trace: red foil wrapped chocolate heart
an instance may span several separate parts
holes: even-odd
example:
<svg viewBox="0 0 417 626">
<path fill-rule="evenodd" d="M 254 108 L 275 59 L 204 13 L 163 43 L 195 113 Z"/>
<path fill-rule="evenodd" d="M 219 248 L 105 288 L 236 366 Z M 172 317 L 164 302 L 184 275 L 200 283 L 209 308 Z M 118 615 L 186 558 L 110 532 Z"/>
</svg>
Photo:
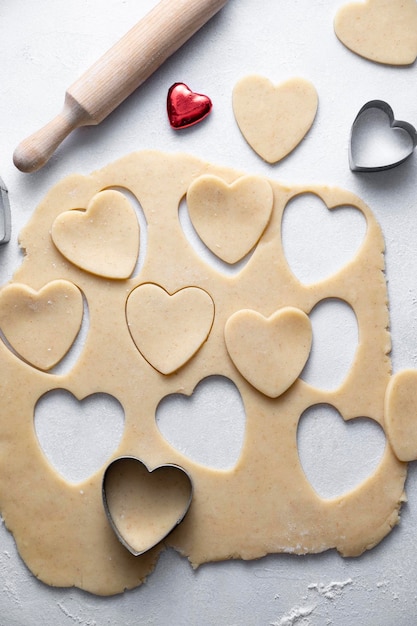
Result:
<svg viewBox="0 0 417 626">
<path fill-rule="evenodd" d="M 167 111 L 170 124 L 172 128 L 176 129 L 187 128 L 203 120 L 210 112 L 212 108 L 212 102 L 206 95 L 195 93 L 188 88 L 184 83 L 174 83 L 170 88 L 168 92 L 167 103 Z"/>
</svg>

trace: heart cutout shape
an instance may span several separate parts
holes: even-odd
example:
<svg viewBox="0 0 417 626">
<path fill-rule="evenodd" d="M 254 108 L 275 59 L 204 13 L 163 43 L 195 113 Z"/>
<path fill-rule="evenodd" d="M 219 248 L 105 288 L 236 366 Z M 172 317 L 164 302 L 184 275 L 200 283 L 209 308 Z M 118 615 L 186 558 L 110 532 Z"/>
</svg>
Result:
<svg viewBox="0 0 417 626">
<path fill-rule="evenodd" d="M 374 100 L 365 104 L 358 113 L 352 126 L 351 133 L 349 156 L 350 167 L 352 171 L 360 171 L 364 172 L 381 171 L 395 167 L 402 163 L 412 155 L 417 144 L 417 130 L 408 122 L 396 120 L 392 109 L 386 102 L 379 100 Z"/>
<path fill-rule="evenodd" d="M 283 307 L 268 318 L 253 310 L 242 310 L 235 313 L 227 320 L 225 328 L 225 339 L 228 352 L 235 366 L 246 380 L 254 387 L 268 397 L 274 398 L 284 393 L 296 380 L 304 367 L 311 349 L 312 335 L 310 320 L 304 312 L 294 307 Z"/>
<path fill-rule="evenodd" d="M 345 5 L 337 12 L 334 22 L 335 33 L 341 42 L 353 52 L 365 58 L 382 64 L 399 65 L 407 65 L 413 63 L 417 57 L 417 6 L 415 0 L 368 0 L 364 2 L 356 2 Z"/>
<path fill-rule="evenodd" d="M 249 253 L 260 239 L 270 219 L 273 206 L 273 192 L 270 184 L 265 179 L 255 176 L 244 176 L 229 184 L 220 178 L 210 175 L 198 177 L 191 185 L 187 192 L 187 202 L 189 214 L 194 228 L 203 242 L 214 254 L 227 263 L 231 264 L 236 263 Z"/>
<path fill-rule="evenodd" d="M 367 223 L 364 214 L 354 205 L 328 207 L 321 197 L 310 193 L 303 193 L 290 200 L 284 209 L 281 232 L 283 249 L 288 264 L 292 272 L 302 284 L 309 285 L 322 281 L 340 271 L 355 257 L 366 235 Z"/>
<path fill-rule="evenodd" d="M 179 393 L 168 395 L 161 400 L 156 411 L 156 422 L 159 430 L 166 441 L 183 455 L 200 464 L 216 469 L 226 470 L 235 466 L 241 454 L 245 434 L 246 414 L 241 396 L 235 384 L 229 379 L 222 376 L 211 376 L 201 380 L 189 396 Z"/>
<path fill-rule="evenodd" d="M 309 314 L 313 337 L 312 348 L 307 362 L 300 377 L 308 384 L 314 387 L 328 391 L 337 389 L 343 382 L 350 371 L 358 346 L 358 322 L 353 308 L 346 301 L 336 298 L 330 298 L 318 302 Z"/>
<path fill-rule="evenodd" d="M 73 283 L 63 280 L 56 280 L 47 284 L 38 291 L 24 284 L 14 283 L 5 286 L 0 292 L 0 328 L 9 344 L 22 359 L 39 369 L 46 371 L 52 368 L 66 355 L 73 343 L 81 327 L 83 316 L 83 298 L 81 292 Z"/>
<path fill-rule="evenodd" d="M 297 434 L 298 451 L 302 467 L 306 476 L 316 492 L 322 497 L 328 499 L 340 496 L 354 488 L 371 475 L 378 465 L 383 455 L 386 442 L 384 432 L 377 422 L 369 418 L 359 416 L 346 422 L 337 409 L 331 405 L 319 404 L 307 409 L 300 418 Z"/>
<path fill-rule="evenodd" d="M 134 343 L 144 358 L 159 372 L 166 375 L 173 373 L 179 369 L 193 357 L 207 339 L 214 321 L 214 304 L 212 298 L 202 289 L 195 287 L 186 287 L 174 293 L 170 294 L 158 285 L 148 283 L 136 287 L 130 294 L 127 301 L 126 310 L 127 324 Z"/>
<path fill-rule="evenodd" d="M 115 397 L 105 393 L 95 393 L 80 400 L 67 390 L 55 389 L 41 396 L 36 405 L 34 413 L 34 427 L 40 445 L 47 460 L 61 476 L 73 483 L 79 483 L 89 478 L 105 464 L 118 446 L 124 432 L 124 409 Z"/>
<path fill-rule="evenodd" d="M 105 190 L 96 194 L 89 203 L 86 210 L 73 209 L 60 214 L 53 223 L 51 233 L 54 244 L 65 258 L 81 269 L 102 277 L 114 279 L 125 279 L 131 275 L 136 265 L 139 249 L 139 223 L 134 209 L 123 193 L 115 190 Z"/>
<path fill-rule="evenodd" d="M 257 154 L 270 163 L 276 163 L 289 154 L 303 139 L 311 127 L 316 115 L 318 104 L 318 98 L 316 90 L 310 82 L 300 78 L 293 78 L 279 85 L 275 86 L 266 78 L 256 75 L 250 75 L 240 80 L 235 86 L 233 92 L 233 109 L 236 121 L 242 134 L 247 142 Z"/>
<path fill-rule="evenodd" d="M 391 378 L 386 390 L 385 405 L 385 420 L 387 435 L 395 454 L 400 461 L 408 462 L 417 460 L 417 370 L 413 369 L 407 369 L 399 372 Z"/>
<path fill-rule="evenodd" d="M 212 103 L 209 97 L 205 95 L 196 93 L 190 90 L 188 86 L 183 83 L 175 83 L 169 88 L 167 99 L 167 109 L 168 117 L 171 127 L 175 129 L 180 129 L 189 127 L 196 124 L 206 118 L 212 109 Z"/>
<path fill-rule="evenodd" d="M 121 457 L 114 460 L 105 471 L 102 490 L 104 507 L 109 520 L 120 542 L 135 556 L 139 556 L 165 539 L 183 520 L 191 504 L 193 489 L 190 477 L 184 469 L 172 464 L 163 465 L 151 470 L 140 460 L 134 457 Z"/>
</svg>

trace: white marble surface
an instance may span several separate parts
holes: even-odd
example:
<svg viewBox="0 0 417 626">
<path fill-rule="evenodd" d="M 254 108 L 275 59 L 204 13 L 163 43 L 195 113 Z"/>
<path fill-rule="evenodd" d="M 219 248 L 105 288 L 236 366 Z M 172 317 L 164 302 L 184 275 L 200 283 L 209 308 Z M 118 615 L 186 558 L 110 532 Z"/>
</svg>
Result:
<svg viewBox="0 0 417 626">
<path fill-rule="evenodd" d="M 8 187 L 12 213 L 12 239 L 0 249 L 0 283 L 8 281 L 23 258 L 17 242 L 19 232 L 49 188 L 72 171 L 86 174 L 132 151 L 148 148 L 188 152 L 211 162 L 289 182 L 322 183 L 341 186 L 357 193 L 371 206 L 383 230 L 387 247 L 386 258 L 393 347 L 393 371 L 417 366 L 417 263 L 415 236 L 417 222 L 416 155 L 396 170 L 375 174 L 353 174 L 348 167 L 349 128 L 362 104 L 376 98 L 389 101 L 397 117 L 417 125 L 416 81 L 417 67 L 391 68 L 366 61 L 344 49 L 333 32 L 333 16 L 344 0 L 294 0 L 291 4 L 274 0 L 230 0 L 223 10 L 101 125 L 77 130 L 62 145 L 45 168 L 31 175 L 17 171 L 12 162 L 12 153 L 19 141 L 59 113 L 66 88 L 101 54 L 157 3 L 153 0 L 54 0 L 3 0 L 0 9 L 0 58 L 2 62 L 0 98 L 0 174 Z M 0 525 L 0 626 L 34 626 L 40 624 L 98 626 L 187 625 L 250 626 L 254 625 L 311 626 L 365 624 L 369 626 L 410 626 L 417 618 L 417 469 L 411 463 L 407 483 L 408 503 L 403 506 L 401 523 L 378 547 L 356 559 L 343 559 L 334 552 L 304 557 L 278 555 L 251 562 L 233 562 L 205 565 L 193 572 L 187 561 L 170 550 L 162 555 L 155 571 L 143 587 L 112 598 L 98 598 L 78 590 L 49 588 L 35 579 L 18 556 L 11 534 Z M 310 133 L 295 152 L 274 167 L 263 162 L 245 143 L 234 120 L 231 104 L 232 88 L 238 79 L 250 73 L 261 73 L 277 83 L 296 75 L 312 80 L 319 94 L 319 112 Z M 212 115 L 200 125 L 181 132 L 171 130 L 166 118 L 166 93 L 172 82 L 183 81 L 196 91 L 210 95 L 214 104 Z M 335 352 L 336 335 L 327 332 L 326 318 L 315 322 L 323 337 L 324 359 Z M 372 432 L 363 458 L 378 454 L 379 434 Z M 356 330 L 341 313 L 341 324 L 347 324 L 352 342 L 356 342 Z M 231 406 L 240 412 L 239 398 L 230 398 Z M 356 225 L 346 227 L 346 236 L 355 235 Z M 353 438 L 355 460 L 360 441 Z M 217 457 L 208 459 L 215 466 L 223 461 Z M 214 399 L 220 390 L 210 389 Z M 343 480 L 342 471 L 334 480 Z"/>
</svg>

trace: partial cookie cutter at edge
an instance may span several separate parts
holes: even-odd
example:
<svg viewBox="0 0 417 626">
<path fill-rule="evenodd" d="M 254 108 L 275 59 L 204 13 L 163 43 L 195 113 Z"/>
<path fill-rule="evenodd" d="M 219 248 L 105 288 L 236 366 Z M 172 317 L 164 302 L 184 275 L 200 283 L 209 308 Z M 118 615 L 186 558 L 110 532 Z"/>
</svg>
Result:
<svg viewBox="0 0 417 626">
<path fill-rule="evenodd" d="M 140 458 L 133 456 L 127 455 L 115 458 L 107 466 L 104 473 L 102 483 L 102 497 L 104 509 L 108 520 L 119 542 L 135 557 L 146 553 L 157 545 L 172 533 L 185 518 L 191 505 L 194 493 L 194 486 L 190 474 L 182 467 L 173 463 L 167 463 L 156 467 L 150 471 L 148 467 Z M 169 528 L 151 544 L 142 550 L 135 549 L 126 539 L 120 531 L 112 515 L 108 502 L 106 486 L 108 472 L 117 464 L 124 461 L 134 461 L 144 466 L 150 474 L 157 470 L 165 468 L 173 468 L 182 472 L 189 482 L 189 497 L 180 515 Z"/>
<path fill-rule="evenodd" d="M 2 179 L 0 177 L 0 245 L 4 244 L 9 242 L 11 234 L 11 218 L 10 205 L 8 195 L 8 190 Z"/>
<path fill-rule="evenodd" d="M 391 169 L 405 162 L 413 153 L 417 145 L 417 131 L 413 125 L 404 121 L 396 120 L 391 106 L 387 102 L 380 100 L 373 100 L 368 102 L 360 109 L 352 125 L 349 146 L 349 159 L 350 169 L 354 172 L 377 172 Z M 355 161 L 352 152 L 352 146 L 355 130 L 359 120 L 363 113 L 370 109 L 379 109 L 387 116 L 391 129 L 399 128 L 405 131 L 409 136 L 412 142 L 412 146 L 406 155 L 397 161 L 386 164 L 374 166 L 358 165 Z"/>
</svg>

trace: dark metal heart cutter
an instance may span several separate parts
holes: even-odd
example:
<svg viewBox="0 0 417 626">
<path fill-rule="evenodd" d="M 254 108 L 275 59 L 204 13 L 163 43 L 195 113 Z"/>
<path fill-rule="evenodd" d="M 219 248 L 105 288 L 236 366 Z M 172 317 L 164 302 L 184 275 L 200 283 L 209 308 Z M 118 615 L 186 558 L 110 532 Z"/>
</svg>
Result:
<svg viewBox="0 0 417 626">
<path fill-rule="evenodd" d="M 352 125 L 349 152 L 349 161 L 351 170 L 355 172 L 375 172 L 387 170 L 396 167 L 405 161 L 412 155 L 417 144 L 417 131 L 409 122 L 396 120 L 392 109 L 389 104 L 381 100 L 373 100 L 366 103 L 359 111 Z"/>
</svg>

